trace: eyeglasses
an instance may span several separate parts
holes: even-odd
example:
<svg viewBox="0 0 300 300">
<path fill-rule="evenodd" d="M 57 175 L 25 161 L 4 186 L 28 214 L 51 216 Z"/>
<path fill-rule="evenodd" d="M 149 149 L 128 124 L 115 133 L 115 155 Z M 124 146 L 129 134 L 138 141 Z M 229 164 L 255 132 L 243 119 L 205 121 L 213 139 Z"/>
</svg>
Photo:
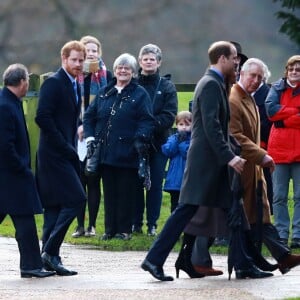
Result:
<svg viewBox="0 0 300 300">
<path fill-rule="evenodd" d="M 300 72 L 300 67 L 288 67 L 287 70 L 289 72 L 294 72 L 292 71 L 299 72 Z"/>
<path fill-rule="evenodd" d="M 131 68 L 129 66 L 123 65 L 119 65 L 115 68 L 120 71 L 124 69 L 125 71 L 129 71 Z"/>
</svg>

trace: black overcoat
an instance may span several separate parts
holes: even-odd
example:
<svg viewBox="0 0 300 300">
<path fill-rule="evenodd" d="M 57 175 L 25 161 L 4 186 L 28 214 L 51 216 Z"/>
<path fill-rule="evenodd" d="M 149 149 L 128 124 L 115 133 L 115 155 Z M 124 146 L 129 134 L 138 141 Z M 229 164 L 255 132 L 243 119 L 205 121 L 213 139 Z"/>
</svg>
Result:
<svg viewBox="0 0 300 300">
<path fill-rule="evenodd" d="M 153 111 L 154 121 L 154 130 L 152 139 L 152 143 L 155 149 L 159 150 L 166 141 L 171 132 L 171 129 L 174 123 L 178 108 L 178 101 L 176 87 L 171 80 L 171 75 L 161 76 L 160 75 L 158 70 L 155 74 L 148 75 L 144 75 L 139 72 L 138 83 L 145 88 L 149 95 L 151 100 Z"/>
<path fill-rule="evenodd" d="M 188 152 L 187 159 L 179 201 L 186 204 L 200 205 L 204 210 L 199 209 L 199 220 L 197 220 L 197 214 L 192 218 L 191 223 L 195 222 L 200 226 L 210 226 L 212 215 L 209 215 L 211 208 L 222 209 L 231 207 L 232 195 L 230 188 L 230 182 L 228 168 L 228 163 L 235 155 L 231 150 L 229 144 L 229 132 L 228 127 L 230 114 L 228 100 L 223 80 L 216 72 L 209 69 L 198 83 L 196 87 L 193 108 L 192 134 L 190 147 Z M 213 214 L 217 216 L 220 214 Z"/>
<path fill-rule="evenodd" d="M 1 192 L 0 209 L 0 214 L 23 215 L 29 215 L 42 213 L 42 207 L 38 196 L 34 177 L 30 168 L 30 149 L 27 129 L 22 108 L 22 103 L 18 97 L 7 88 L 5 86 L 1 92 L 0 101 L 0 177 L 0 188 Z"/>
<path fill-rule="evenodd" d="M 77 104 L 71 80 L 61 67 L 54 75 L 45 80 L 41 87 L 37 113 L 35 120 L 40 128 L 40 137 L 37 155 L 37 172 L 36 172 L 38 187 L 42 203 L 44 207 L 59 205 L 72 206 L 84 201 L 86 197 L 79 178 L 79 160 L 76 149 L 77 133 L 81 101 L 80 92 L 78 88 L 79 100 Z"/>
</svg>

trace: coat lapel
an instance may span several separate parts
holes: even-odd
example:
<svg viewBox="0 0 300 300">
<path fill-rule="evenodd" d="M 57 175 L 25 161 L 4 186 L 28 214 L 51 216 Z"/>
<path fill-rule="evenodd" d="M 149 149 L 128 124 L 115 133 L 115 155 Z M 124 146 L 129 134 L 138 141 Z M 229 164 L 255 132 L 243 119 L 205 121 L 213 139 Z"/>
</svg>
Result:
<svg viewBox="0 0 300 300">
<path fill-rule="evenodd" d="M 67 87 L 68 98 L 69 98 L 71 103 L 70 104 L 75 108 L 77 112 L 79 112 L 81 104 L 81 95 L 79 87 L 79 84 L 77 84 L 78 103 L 77 102 L 73 87 L 72 83 L 70 79 L 62 67 L 60 70 L 58 72 L 63 79 L 65 83 L 66 89 Z"/>
<path fill-rule="evenodd" d="M 249 113 L 254 124 L 258 124 L 259 120 L 259 116 L 257 107 L 255 101 L 252 96 L 248 94 L 237 84 L 236 83 L 236 87 L 239 94 L 240 94 L 241 102 L 243 106 Z M 258 128 L 258 126 L 255 127 Z M 257 136 L 257 131 L 256 134 Z"/>
</svg>

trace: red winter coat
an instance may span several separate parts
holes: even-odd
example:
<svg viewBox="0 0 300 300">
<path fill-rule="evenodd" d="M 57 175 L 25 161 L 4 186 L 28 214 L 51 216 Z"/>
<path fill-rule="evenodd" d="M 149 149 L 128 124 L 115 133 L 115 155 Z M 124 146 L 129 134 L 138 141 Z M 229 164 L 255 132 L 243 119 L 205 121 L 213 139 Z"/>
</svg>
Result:
<svg viewBox="0 0 300 300">
<path fill-rule="evenodd" d="M 274 122 L 271 129 L 268 146 L 268 152 L 273 158 L 276 163 L 285 163 L 300 162 L 300 85 L 298 85 L 294 88 L 288 85 L 285 79 L 281 79 L 273 84 L 267 97 L 266 102 L 266 111 L 270 120 Z"/>
</svg>

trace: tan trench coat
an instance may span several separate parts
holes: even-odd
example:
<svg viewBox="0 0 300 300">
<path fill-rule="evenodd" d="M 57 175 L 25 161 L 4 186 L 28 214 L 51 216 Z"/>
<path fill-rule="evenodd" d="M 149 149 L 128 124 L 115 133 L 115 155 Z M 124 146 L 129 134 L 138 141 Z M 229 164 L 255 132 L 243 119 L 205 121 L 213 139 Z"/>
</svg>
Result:
<svg viewBox="0 0 300 300">
<path fill-rule="evenodd" d="M 256 223 L 257 208 L 256 207 L 256 187 L 259 176 L 261 176 L 263 181 L 263 223 L 271 223 L 270 213 L 270 209 L 266 191 L 266 184 L 262 170 L 260 166 L 263 158 L 266 153 L 264 149 L 260 148 L 260 122 L 259 113 L 254 99 L 248 94 L 237 84 L 234 84 L 231 90 L 229 100 L 231 112 L 230 121 L 230 130 L 233 135 L 241 145 L 242 151 L 241 156 L 247 160 L 242 176 L 242 181 L 244 192 L 244 204 L 247 217 L 250 224 Z"/>
</svg>

